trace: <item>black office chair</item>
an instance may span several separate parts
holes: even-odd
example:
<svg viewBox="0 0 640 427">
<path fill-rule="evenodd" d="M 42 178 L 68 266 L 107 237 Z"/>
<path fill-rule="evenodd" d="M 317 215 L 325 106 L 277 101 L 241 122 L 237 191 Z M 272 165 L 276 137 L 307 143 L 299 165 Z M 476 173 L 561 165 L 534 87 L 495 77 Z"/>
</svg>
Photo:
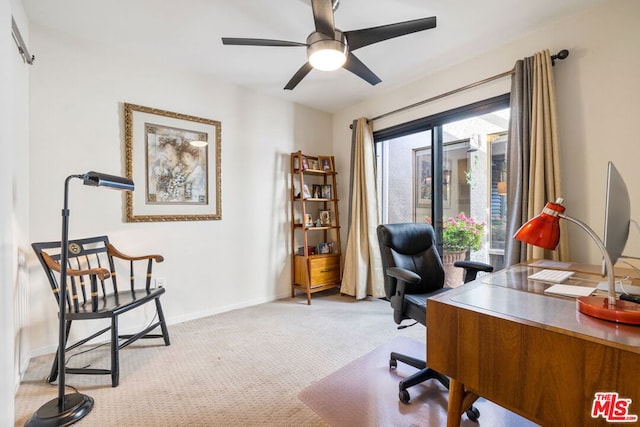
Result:
<svg viewBox="0 0 640 427">
<path fill-rule="evenodd" d="M 444 288 L 445 274 L 440 257 L 435 246 L 435 234 L 431 225 L 424 223 L 381 224 L 377 228 L 377 233 L 385 275 L 384 284 L 386 297 L 390 301 L 395 323 L 400 325 L 403 320 L 410 319 L 426 326 L 426 302 L 427 298 L 448 290 L 450 288 Z M 390 368 L 396 368 L 399 361 L 419 369 L 418 372 L 399 382 L 399 398 L 402 403 L 409 403 L 410 397 L 407 388 L 430 379 L 436 379 L 448 389 L 450 381 L 446 376 L 427 367 L 426 362 L 406 355 L 392 352 L 390 356 Z M 458 261 L 454 265 L 465 270 L 464 283 L 474 280 L 479 271 L 492 272 L 494 267 L 483 263 L 468 261 Z M 475 421 L 479 416 L 479 411 L 472 406 L 466 412 L 470 420 Z"/>
</svg>

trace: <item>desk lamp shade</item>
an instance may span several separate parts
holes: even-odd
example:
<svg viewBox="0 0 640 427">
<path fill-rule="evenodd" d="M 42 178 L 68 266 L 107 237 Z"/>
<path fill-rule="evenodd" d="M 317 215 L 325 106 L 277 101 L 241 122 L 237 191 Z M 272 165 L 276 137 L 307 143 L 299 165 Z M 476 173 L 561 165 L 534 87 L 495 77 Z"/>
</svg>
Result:
<svg viewBox="0 0 640 427">
<path fill-rule="evenodd" d="M 576 303 L 578 311 L 589 316 L 614 322 L 640 325 L 640 304 L 625 301 L 616 299 L 613 264 L 604 244 L 593 230 L 583 222 L 564 214 L 566 208 L 562 205 L 563 199 L 559 198 L 554 202 L 548 202 L 541 213 L 527 222 L 515 233 L 514 238 L 523 242 L 550 250 L 554 250 L 558 246 L 560 235 L 559 220 L 564 219 L 577 225 L 588 234 L 601 251 L 606 267 L 608 286 L 607 296 L 589 296 L 576 298 Z"/>
<path fill-rule="evenodd" d="M 560 237 L 559 219 L 559 214 L 564 213 L 565 209 L 561 204 L 563 199 L 559 199 L 559 203 L 548 202 L 541 213 L 524 224 L 515 234 L 514 238 L 523 242 L 549 250 L 553 250 L 557 247 Z"/>
</svg>

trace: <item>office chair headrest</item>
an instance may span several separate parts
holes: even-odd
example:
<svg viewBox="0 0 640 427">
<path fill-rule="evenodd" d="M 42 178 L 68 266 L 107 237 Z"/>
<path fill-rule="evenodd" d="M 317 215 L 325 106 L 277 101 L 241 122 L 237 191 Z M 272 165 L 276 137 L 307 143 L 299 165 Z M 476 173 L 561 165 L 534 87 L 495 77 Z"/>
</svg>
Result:
<svg viewBox="0 0 640 427">
<path fill-rule="evenodd" d="M 426 251 L 432 247 L 435 240 L 435 234 L 432 226 L 428 224 L 408 223 L 402 223 L 400 224 L 392 224 L 380 225 L 378 228 L 379 237 L 383 244 L 393 249 L 394 251 L 402 254 L 411 255 Z"/>
</svg>

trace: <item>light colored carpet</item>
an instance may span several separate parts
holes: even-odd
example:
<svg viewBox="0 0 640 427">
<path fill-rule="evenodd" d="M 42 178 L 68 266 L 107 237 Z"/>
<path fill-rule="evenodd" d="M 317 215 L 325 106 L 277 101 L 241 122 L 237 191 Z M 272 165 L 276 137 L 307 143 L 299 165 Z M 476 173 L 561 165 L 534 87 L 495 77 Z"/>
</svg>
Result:
<svg viewBox="0 0 640 427">
<path fill-rule="evenodd" d="M 391 310 L 387 302 L 380 300 L 356 301 L 352 298 L 328 292 L 314 295 L 311 306 L 307 306 L 304 298 L 286 299 L 170 326 L 171 346 L 167 347 L 154 340 L 142 341 L 121 351 L 120 386 L 111 388 L 109 376 L 67 375 L 66 383 L 95 399 L 94 409 L 76 425 L 83 426 L 297 426 L 326 426 L 330 424 L 297 397 L 309 385 L 319 381 L 396 337 L 401 336 L 424 342 L 426 330 L 420 325 L 398 331 L 392 320 Z M 57 396 L 57 384 L 52 385 L 45 382 L 53 355 L 32 359 L 16 397 L 16 426 L 22 426 L 38 407 Z M 95 367 L 108 365 L 108 346 L 74 357 L 69 365 L 91 365 Z M 395 389 L 388 401 L 389 410 L 399 409 Z M 382 406 L 379 400 L 361 404 Z M 354 427 L 372 424 L 349 424 Z"/>
</svg>

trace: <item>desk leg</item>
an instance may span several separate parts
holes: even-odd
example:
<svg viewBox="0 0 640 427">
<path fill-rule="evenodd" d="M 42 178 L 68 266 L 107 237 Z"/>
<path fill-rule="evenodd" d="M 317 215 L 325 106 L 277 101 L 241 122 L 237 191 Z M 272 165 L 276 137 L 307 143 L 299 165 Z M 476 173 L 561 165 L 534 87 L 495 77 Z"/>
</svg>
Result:
<svg viewBox="0 0 640 427">
<path fill-rule="evenodd" d="M 447 427 L 460 427 L 462 414 L 477 400 L 478 396 L 471 392 L 465 390 L 464 384 L 452 378 L 450 381 L 448 406 L 447 421 Z"/>
</svg>

